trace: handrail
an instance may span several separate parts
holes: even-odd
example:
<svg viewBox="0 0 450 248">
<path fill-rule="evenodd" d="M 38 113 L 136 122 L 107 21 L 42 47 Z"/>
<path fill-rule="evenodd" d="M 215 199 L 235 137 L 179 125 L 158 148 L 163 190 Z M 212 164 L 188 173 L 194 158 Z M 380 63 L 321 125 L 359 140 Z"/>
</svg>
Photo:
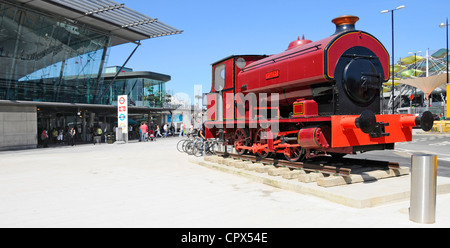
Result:
<svg viewBox="0 0 450 248">
<path fill-rule="evenodd" d="M 276 61 L 277 60 L 290 56 L 300 53 L 305 52 L 311 50 L 315 48 L 314 52 L 315 51 L 319 50 L 321 45 L 323 44 L 319 44 L 311 47 L 293 52 L 288 54 L 270 59 L 270 57 L 266 58 L 267 59 L 266 61 L 255 64 L 248 67 L 245 67 L 240 70 L 243 72 L 244 72 L 250 69 L 254 69 L 256 67 L 260 66 L 264 64 L 271 63 L 275 63 Z"/>
</svg>

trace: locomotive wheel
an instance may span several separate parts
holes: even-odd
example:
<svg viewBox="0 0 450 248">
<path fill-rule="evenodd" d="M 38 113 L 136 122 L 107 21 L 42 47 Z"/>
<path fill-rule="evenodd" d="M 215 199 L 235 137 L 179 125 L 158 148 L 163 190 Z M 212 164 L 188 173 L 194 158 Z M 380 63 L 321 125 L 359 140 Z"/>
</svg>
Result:
<svg viewBox="0 0 450 248">
<path fill-rule="evenodd" d="M 289 155 L 285 153 L 284 155 L 285 157 L 288 161 L 295 162 L 304 160 L 305 156 L 305 150 L 300 147 L 290 147 L 288 148 L 287 148 L 289 152 Z"/>
<path fill-rule="evenodd" d="M 248 150 L 246 149 L 240 149 L 236 148 L 239 144 L 240 146 L 244 145 L 244 146 L 248 145 L 248 136 L 249 138 L 248 132 L 247 130 L 240 128 L 241 129 L 237 129 L 235 133 L 234 146 L 237 153 L 237 154 L 241 155 L 247 153 Z"/>
<path fill-rule="evenodd" d="M 259 145 L 263 145 L 267 144 L 267 140 L 263 137 L 262 136 L 265 129 L 261 128 L 257 131 L 255 139 L 255 144 Z M 266 158 L 272 155 L 272 153 L 267 151 L 260 151 L 262 152 L 257 152 L 256 155 L 262 158 Z"/>
</svg>

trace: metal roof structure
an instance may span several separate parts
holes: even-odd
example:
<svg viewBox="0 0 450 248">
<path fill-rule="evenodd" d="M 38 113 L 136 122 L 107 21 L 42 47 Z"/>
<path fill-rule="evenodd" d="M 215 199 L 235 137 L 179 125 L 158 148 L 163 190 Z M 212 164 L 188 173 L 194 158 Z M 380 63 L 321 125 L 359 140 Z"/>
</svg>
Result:
<svg viewBox="0 0 450 248">
<path fill-rule="evenodd" d="M 182 33 L 182 31 L 172 27 L 160 21 L 156 18 L 153 18 L 129 8 L 124 5 L 111 0 L 13 0 L 22 4 L 22 6 L 41 9 L 54 14 L 60 15 L 72 20 L 88 24 L 108 32 L 112 35 L 112 46 L 130 42 L 136 43 L 141 40 L 158 37 Z M 149 3 L 146 1 L 141 1 L 145 4 Z"/>
<path fill-rule="evenodd" d="M 416 54 L 402 58 L 394 65 L 395 85 L 399 86 L 403 84 L 412 86 L 417 88 L 424 92 L 427 97 L 431 93 L 440 86 L 445 91 L 446 77 L 446 62 L 449 58 L 449 51 L 445 49 L 440 49 L 433 52 L 429 55 L 427 50 L 426 56 L 420 56 Z M 390 91 L 392 86 L 392 80 L 390 80 L 382 85 L 386 86 L 386 91 Z"/>
<path fill-rule="evenodd" d="M 0 106 L 29 106 L 41 108 L 45 108 L 48 110 L 56 112 L 68 111 L 72 111 L 74 112 L 80 109 L 86 109 L 84 110 L 94 111 L 98 114 L 112 114 L 117 115 L 117 105 L 94 104 L 74 103 L 52 102 L 23 101 L 19 100 L 0 100 Z M 169 111 L 174 110 L 178 108 L 178 106 L 171 106 L 165 107 L 154 107 L 150 108 L 145 106 L 129 106 L 129 113 L 140 113 L 140 114 L 149 112 L 156 113 L 160 113 L 164 111 Z"/>
<path fill-rule="evenodd" d="M 148 71 L 134 71 L 130 72 L 120 72 L 120 74 L 118 74 L 118 78 L 121 79 L 127 79 L 140 78 L 151 79 L 160 81 L 165 82 L 167 82 L 171 80 L 171 76 L 159 73 Z M 101 75 L 103 76 L 105 80 L 110 80 L 115 77 L 116 73 L 105 73 Z"/>
</svg>

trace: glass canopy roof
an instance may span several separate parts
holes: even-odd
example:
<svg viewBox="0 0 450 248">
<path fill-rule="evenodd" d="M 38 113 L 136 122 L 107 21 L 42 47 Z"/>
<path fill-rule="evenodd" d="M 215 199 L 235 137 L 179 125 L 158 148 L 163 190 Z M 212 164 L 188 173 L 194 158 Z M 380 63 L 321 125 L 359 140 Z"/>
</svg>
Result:
<svg viewBox="0 0 450 248">
<path fill-rule="evenodd" d="M 182 31 L 172 27 L 160 21 L 156 18 L 153 18 L 129 8 L 124 5 L 111 0 L 21 0 L 14 0 L 21 3 L 24 6 L 28 6 L 43 9 L 49 12 L 65 16 L 73 20 L 90 24 L 111 33 L 113 36 L 112 46 L 129 42 L 135 42 L 146 39 L 182 33 Z M 145 4 L 148 4 L 147 1 L 141 1 Z"/>
</svg>

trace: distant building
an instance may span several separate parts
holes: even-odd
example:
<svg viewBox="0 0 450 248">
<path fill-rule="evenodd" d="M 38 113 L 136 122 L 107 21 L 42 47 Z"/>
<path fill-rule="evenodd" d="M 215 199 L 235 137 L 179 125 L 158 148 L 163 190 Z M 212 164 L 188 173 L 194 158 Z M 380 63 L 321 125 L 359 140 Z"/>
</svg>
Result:
<svg viewBox="0 0 450 248">
<path fill-rule="evenodd" d="M 111 67 L 106 67 L 104 71 L 104 74 L 114 73 L 114 74 L 120 71 L 121 72 L 132 72 L 133 70 L 133 69 L 125 67 L 124 66 L 121 70 L 121 67 L 119 66 L 109 66 Z"/>
</svg>

